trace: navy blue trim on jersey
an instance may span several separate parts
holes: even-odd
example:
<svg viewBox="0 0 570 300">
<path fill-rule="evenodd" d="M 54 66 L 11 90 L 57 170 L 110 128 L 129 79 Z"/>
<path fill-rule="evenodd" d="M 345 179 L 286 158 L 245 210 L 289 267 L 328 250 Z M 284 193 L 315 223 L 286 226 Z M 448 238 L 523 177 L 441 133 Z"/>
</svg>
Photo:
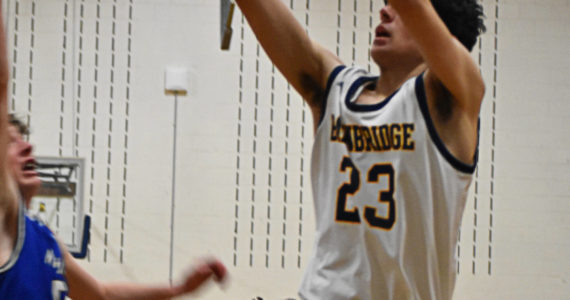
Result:
<svg viewBox="0 0 570 300">
<path fill-rule="evenodd" d="M 338 65 L 340 66 L 335 67 L 329 76 L 326 87 L 325 92 L 322 99 L 321 100 L 321 111 L 317 128 L 322 122 L 326 111 L 329 94 L 332 87 L 332 85 L 334 81 L 340 72 L 346 68 L 346 66 L 342 65 Z"/>
<path fill-rule="evenodd" d="M 374 104 L 358 104 L 355 102 L 351 102 L 351 100 L 358 89 L 365 84 L 372 81 L 377 81 L 379 77 L 377 76 L 371 76 L 373 77 L 367 76 L 369 77 L 362 77 L 357 79 L 351 86 L 347 94 L 345 101 L 346 106 L 351 110 L 357 112 L 369 112 L 379 110 L 385 106 L 393 97 L 399 90 L 399 88 L 395 91 L 389 96 L 382 101 L 378 103 Z"/>
<path fill-rule="evenodd" d="M 474 157 L 474 161 L 472 165 L 467 164 L 459 160 L 451 154 L 437 133 L 429 112 L 425 91 L 425 88 L 423 78 L 423 73 L 416 78 L 415 89 L 420 109 L 424 118 L 430 136 L 439 151 L 446 160 L 456 169 L 464 173 L 473 174 L 477 165 L 478 157 L 478 150 L 477 148 Z"/>
</svg>

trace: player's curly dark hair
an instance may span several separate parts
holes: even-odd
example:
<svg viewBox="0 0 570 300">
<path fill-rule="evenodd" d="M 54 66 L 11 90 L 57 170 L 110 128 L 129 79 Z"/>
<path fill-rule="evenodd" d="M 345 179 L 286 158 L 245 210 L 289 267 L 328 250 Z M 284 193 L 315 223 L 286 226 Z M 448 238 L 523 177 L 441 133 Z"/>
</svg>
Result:
<svg viewBox="0 0 570 300">
<path fill-rule="evenodd" d="M 486 31 L 486 28 L 483 21 L 484 16 L 483 9 L 478 0 L 431 0 L 431 2 L 438 14 L 452 34 L 470 51 L 471 51 L 477 42 L 478 36 Z"/>
</svg>

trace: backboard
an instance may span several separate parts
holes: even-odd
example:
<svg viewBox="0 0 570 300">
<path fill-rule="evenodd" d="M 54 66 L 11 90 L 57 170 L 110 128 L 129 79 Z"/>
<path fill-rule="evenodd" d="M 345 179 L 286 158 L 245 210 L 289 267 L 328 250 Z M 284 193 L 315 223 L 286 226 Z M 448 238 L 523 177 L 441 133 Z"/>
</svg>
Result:
<svg viewBox="0 0 570 300">
<path fill-rule="evenodd" d="M 36 157 L 37 165 L 36 169 L 41 180 L 42 184 L 38 192 L 37 196 L 32 199 L 29 211 L 31 215 L 36 215 L 46 223 L 58 236 L 73 255 L 79 258 L 83 258 L 86 253 L 86 247 L 88 242 L 90 218 L 84 214 L 84 170 L 85 164 L 83 158 L 41 157 Z"/>
</svg>

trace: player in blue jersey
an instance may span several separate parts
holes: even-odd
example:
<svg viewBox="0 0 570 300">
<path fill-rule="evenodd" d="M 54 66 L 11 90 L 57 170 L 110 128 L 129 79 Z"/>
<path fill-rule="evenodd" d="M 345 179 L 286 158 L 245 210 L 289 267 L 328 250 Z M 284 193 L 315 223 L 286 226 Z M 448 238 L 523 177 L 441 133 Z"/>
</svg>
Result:
<svg viewBox="0 0 570 300">
<path fill-rule="evenodd" d="M 299 291 L 301 298 L 306 300 L 387 299 L 451 299 L 455 283 L 455 247 L 468 188 L 475 168 L 478 138 L 478 117 L 485 89 L 480 70 L 469 54 L 483 29 L 482 8 L 477 0 L 388 0 L 380 11 L 380 23 L 374 31 L 370 55 L 380 70 L 380 75 L 375 75 L 362 68 L 344 66 L 340 58 L 313 41 L 282 0 L 236 0 L 257 38 L 271 60 L 307 103 L 313 115 L 315 134 L 311 167 L 312 190 L 316 216 L 316 230 L 314 250 Z"/>
<path fill-rule="evenodd" d="M 35 161 L 32 155 L 32 146 L 22 138 L 22 129 L 16 122 L 9 126 L 7 110 L 7 93 L 9 77 L 5 35 L 0 17 L 0 71 L 0 299 L 63 299 L 67 296 L 77 299 L 166 299 L 193 292 L 210 279 L 220 281 L 225 278 L 226 272 L 224 265 L 216 259 L 205 261 L 196 266 L 180 285 L 159 285 L 155 286 L 125 283 L 102 283 L 95 279 L 78 265 L 68 251 L 60 245 L 50 230 L 40 222 L 25 215 L 25 206 L 37 190 L 39 182 L 34 167 Z"/>
<path fill-rule="evenodd" d="M 15 244 L 9 260 L 0 267 L 0 297 L 8 299 L 63 299 L 67 294 L 68 289 L 65 271 L 64 254 L 53 233 L 41 222 L 25 215 L 26 203 L 25 198 L 29 202 L 38 189 L 41 182 L 35 171 L 35 161 L 32 155 L 32 147 L 22 139 L 20 132 L 27 133 L 25 126 L 10 115 L 8 130 L 8 146 L 6 166 L 11 170 L 19 193 L 17 223 L 17 234 Z"/>
<path fill-rule="evenodd" d="M 104 284 L 97 281 L 82 269 L 65 249 L 61 250 L 50 230 L 38 221 L 24 216 L 23 211 L 30 203 L 31 199 L 37 192 L 41 182 L 35 170 L 35 160 L 32 147 L 23 137 L 28 133 L 27 127 L 11 114 L 8 127 L 9 137 L 8 156 L 7 165 L 12 170 L 23 205 L 20 209 L 19 220 L 26 223 L 18 225 L 26 234 L 19 233 L 17 243 L 17 250 L 5 267 L 0 269 L 0 294 L 10 299 L 44 298 L 39 296 L 50 292 L 54 293 L 54 299 L 61 299 L 69 287 L 69 294 L 73 299 L 114 299 L 118 296 L 134 299 L 145 297 L 156 299 L 168 298 L 191 291 L 198 287 L 213 274 L 218 279 L 223 279 L 225 272 L 223 265 L 215 260 L 200 265 L 186 280 L 185 284 L 177 287 L 148 287 L 143 285 L 121 284 Z M 22 282 L 31 284 L 36 288 L 28 290 L 25 285 L 18 289 L 17 278 L 27 278 Z M 39 270 L 31 275 L 27 275 L 30 270 Z M 35 294 L 24 294 L 31 291 Z"/>
</svg>

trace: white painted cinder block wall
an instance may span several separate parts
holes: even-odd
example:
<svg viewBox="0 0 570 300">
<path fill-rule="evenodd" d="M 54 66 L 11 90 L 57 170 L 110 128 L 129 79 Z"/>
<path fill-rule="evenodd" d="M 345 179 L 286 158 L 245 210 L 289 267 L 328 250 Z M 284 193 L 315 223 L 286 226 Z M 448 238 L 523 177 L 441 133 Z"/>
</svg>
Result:
<svg viewBox="0 0 570 300">
<path fill-rule="evenodd" d="M 85 157 L 87 164 L 86 212 L 93 217 L 89 258 L 81 264 L 99 279 L 145 282 L 168 282 L 172 274 L 175 281 L 194 260 L 204 255 L 219 256 L 228 266 L 232 277 L 224 292 L 211 286 L 202 293 L 202 299 L 251 299 L 258 295 L 267 299 L 294 298 L 312 246 L 314 224 L 309 176 L 312 135 L 312 118 L 300 99 L 271 65 L 237 10 L 230 52 L 219 51 L 219 2 L 208 0 L 10 0 L 4 2 L 12 65 L 11 110 L 29 118 L 33 132 L 30 138 L 38 155 Z M 484 0 L 487 31 L 474 51 L 488 88 L 481 114 L 480 162 L 465 212 L 458 249 L 456 299 L 566 299 L 570 293 L 570 201 L 570 57 L 570 0 Z M 376 25 L 382 0 L 293 0 L 287 2 L 311 35 L 349 64 L 360 64 L 376 72 L 367 55 L 371 31 Z M 178 97 L 177 128 L 174 132 L 175 97 L 164 93 L 163 77 L 166 66 L 179 66 L 189 68 L 191 85 L 188 95 Z"/>
</svg>

